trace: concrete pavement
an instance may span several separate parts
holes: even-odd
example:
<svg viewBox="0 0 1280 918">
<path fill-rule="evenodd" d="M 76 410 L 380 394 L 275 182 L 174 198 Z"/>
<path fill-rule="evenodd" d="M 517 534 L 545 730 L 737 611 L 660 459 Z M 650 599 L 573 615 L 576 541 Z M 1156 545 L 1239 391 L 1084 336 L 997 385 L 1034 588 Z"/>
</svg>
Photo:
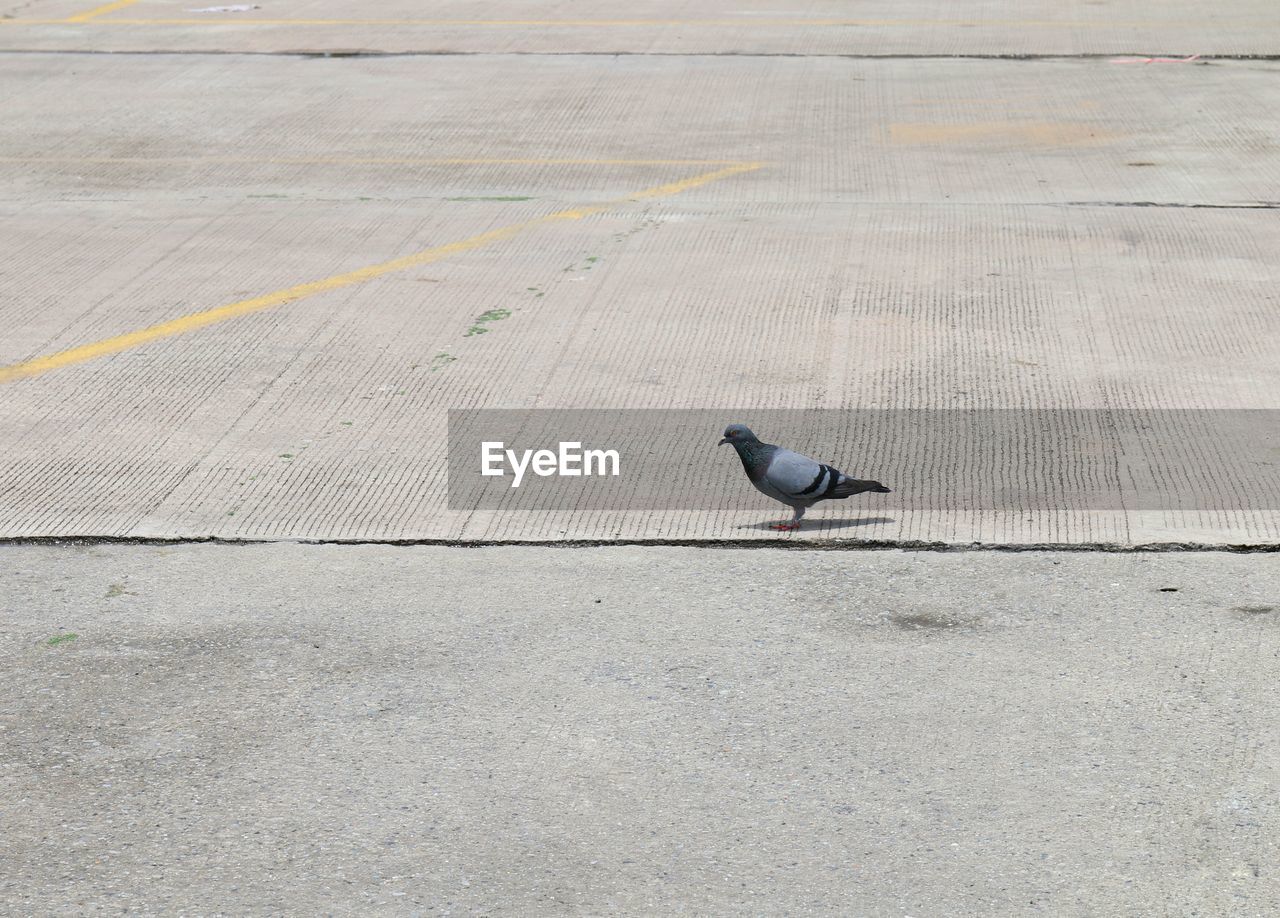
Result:
<svg viewBox="0 0 1280 918">
<path fill-rule="evenodd" d="M 725 424 L 773 409 L 1008 409 L 1016 412 L 1277 409 L 1277 22 L 1272 2 L 1017 4 L 720 2 L 567 5 L 457 2 L 266 0 L 248 13 L 215 13 L 187 0 L 31 0 L 0 5 L 0 245 L 0 819 L 0 910 L 10 913 L 269 913 L 1270 915 L 1280 911 L 1277 729 L 1270 690 L 1280 672 L 1280 578 L 1273 553 L 851 552 L 712 548 L 715 543 L 779 539 L 759 525 L 778 511 L 749 489 L 729 455 L 689 465 L 707 506 L 626 512 L 588 504 L 552 513 L 448 508 L 445 413 L 462 408 L 723 409 Z M 805 435 L 858 475 L 903 467 L 896 495 L 813 513 L 789 544 L 1280 545 L 1268 450 L 1231 457 L 1254 477 L 1228 481 L 1203 430 L 1169 440 L 1194 459 L 1162 468 L 1188 505 L 1022 501 L 1016 488 L 998 510 L 965 499 L 971 483 L 1038 481 L 1035 457 L 1100 448 L 1123 471 L 1141 439 L 1118 433 L 1080 444 L 1062 424 L 1030 425 L 1034 449 L 977 452 L 941 473 L 927 437 Z M 561 548 L 286 544 L 298 541 L 568 542 Z M 73 537 L 276 540 L 250 545 L 109 545 Z M 691 542 L 700 547 L 581 546 L 618 540 Z"/>
<path fill-rule="evenodd" d="M 1273 915 L 1280 906 L 1279 744 L 1273 687 L 1280 676 L 1280 573 L 1275 556 L 1222 554 L 936 553 L 617 548 L 400 548 L 384 546 L 63 546 L 0 548 L 0 711 L 4 828 L 0 836 L 0 909 L 10 914 L 68 914 L 135 909 L 145 913 L 857 914 L 862 915 Z"/>
<path fill-rule="evenodd" d="M 878 9 L 819 3 L 781 17 L 769 6 L 600 6 L 589 23 L 515 4 L 452 5 L 379 4 L 378 20 L 338 2 L 278 2 L 246 14 L 188 13 L 186 3 L 139 2 L 89 7 L 53 0 L 14 7 L 0 29 L 0 76 L 6 95 L 0 234 L 9 256 L 0 268 L 0 535 L 374 540 L 769 539 L 754 525 L 776 512 L 744 484 L 728 456 L 715 506 L 655 515 L 595 507 L 544 515 L 448 510 L 444 415 L 449 408 L 726 408 L 725 424 L 764 408 L 1274 408 L 1280 328 L 1276 318 L 1277 65 L 1268 59 L 1173 61 L 1178 54 L 1268 54 L 1270 5 L 1089 5 L 1071 14 L 1047 4 L 962 17 L 929 3 Z M 1021 504 L 1014 513 L 889 499 L 857 508 L 866 524 L 849 532 L 846 513 L 815 512 L 798 538 L 1042 544 L 1275 544 L 1280 512 L 1260 485 L 1231 513 Z M 858 475 L 897 445 L 813 433 L 816 443 Z M 1008 455 L 965 474 L 1017 480 L 1037 472 Z M 410 54 L 314 59 L 334 47 Z"/>
<path fill-rule="evenodd" d="M 234 52 L 582 54 L 942 56 L 1199 55 L 1273 56 L 1280 17 L 1269 0 L 1238 0 L 1210 7 L 1187 0 L 1165 0 L 1156 6 L 1136 0 L 1098 0 L 1071 5 L 1042 1 L 956 5 L 940 0 L 862 0 L 855 4 L 831 0 L 787 4 L 768 0 L 709 0 L 705 2 L 601 0 L 590 5 L 448 0 L 426 4 L 409 0 L 381 0 L 373 5 L 342 0 L 274 0 L 243 12 L 198 12 L 232 4 L 206 4 L 189 0 L 126 0 L 98 5 L 82 0 L 32 0 L 12 6 L 11 21 L 0 20 L 0 48 L 55 50 Z"/>
</svg>

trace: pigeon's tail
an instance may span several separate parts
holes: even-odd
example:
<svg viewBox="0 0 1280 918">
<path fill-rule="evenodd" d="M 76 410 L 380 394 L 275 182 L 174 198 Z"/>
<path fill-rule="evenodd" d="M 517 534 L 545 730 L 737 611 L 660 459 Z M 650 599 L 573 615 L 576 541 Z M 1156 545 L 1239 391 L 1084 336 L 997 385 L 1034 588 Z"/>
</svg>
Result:
<svg viewBox="0 0 1280 918">
<path fill-rule="evenodd" d="M 837 498 L 843 498 L 866 492 L 877 493 L 892 493 L 890 489 L 876 481 L 851 479 L 847 478 L 839 482 L 830 496 Z"/>
</svg>

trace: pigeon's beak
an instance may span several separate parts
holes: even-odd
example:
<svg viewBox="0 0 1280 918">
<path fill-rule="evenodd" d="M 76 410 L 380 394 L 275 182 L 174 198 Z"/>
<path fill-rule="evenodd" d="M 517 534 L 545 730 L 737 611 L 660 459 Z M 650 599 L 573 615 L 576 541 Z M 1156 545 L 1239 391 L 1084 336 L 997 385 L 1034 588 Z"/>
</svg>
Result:
<svg viewBox="0 0 1280 918">
<path fill-rule="evenodd" d="M 723 445 L 727 444 L 731 442 L 728 437 L 724 437 L 719 441 L 717 445 Z"/>
</svg>

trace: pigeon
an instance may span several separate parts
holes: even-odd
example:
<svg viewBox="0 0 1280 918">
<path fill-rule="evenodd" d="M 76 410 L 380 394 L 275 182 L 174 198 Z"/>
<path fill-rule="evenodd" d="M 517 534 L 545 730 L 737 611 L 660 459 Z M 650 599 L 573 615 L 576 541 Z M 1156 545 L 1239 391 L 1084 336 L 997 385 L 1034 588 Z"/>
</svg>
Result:
<svg viewBox="0 0 1280 918">
<path fill-rule="evenodd" d="M 734 447 L 752 484 L 764 494 L 793 508 L 794 516 L 790 521 L 771 525 L 772 529 L 786 531 L 799 530 L 801 519 L 808 508 L 819 501 L 827 499 L 843 499 L 861 493 L 891 493 L 890 489 L 875 481 L 853 479 L 833 467 L 782 447 L 761 442 L 749 428 L 739 423 L 726 428 L 719 445 L 729 444 Z"/>
</svg>

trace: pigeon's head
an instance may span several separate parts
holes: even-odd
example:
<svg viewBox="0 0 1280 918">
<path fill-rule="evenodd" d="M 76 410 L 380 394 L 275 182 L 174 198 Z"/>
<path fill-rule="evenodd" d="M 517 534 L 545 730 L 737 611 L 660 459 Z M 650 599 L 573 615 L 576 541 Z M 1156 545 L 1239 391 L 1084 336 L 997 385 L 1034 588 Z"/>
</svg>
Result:
<svg viewBox="0 0 1280 918">
<path fill-rule="evenodd" d="M 724 434 L 718 445 L 733 444 L 733 445 L 759 442 L 757 437 L 749 428 L 744 425 L 738 424 L 732 424 L 725 429 Z"/>
</svg>

